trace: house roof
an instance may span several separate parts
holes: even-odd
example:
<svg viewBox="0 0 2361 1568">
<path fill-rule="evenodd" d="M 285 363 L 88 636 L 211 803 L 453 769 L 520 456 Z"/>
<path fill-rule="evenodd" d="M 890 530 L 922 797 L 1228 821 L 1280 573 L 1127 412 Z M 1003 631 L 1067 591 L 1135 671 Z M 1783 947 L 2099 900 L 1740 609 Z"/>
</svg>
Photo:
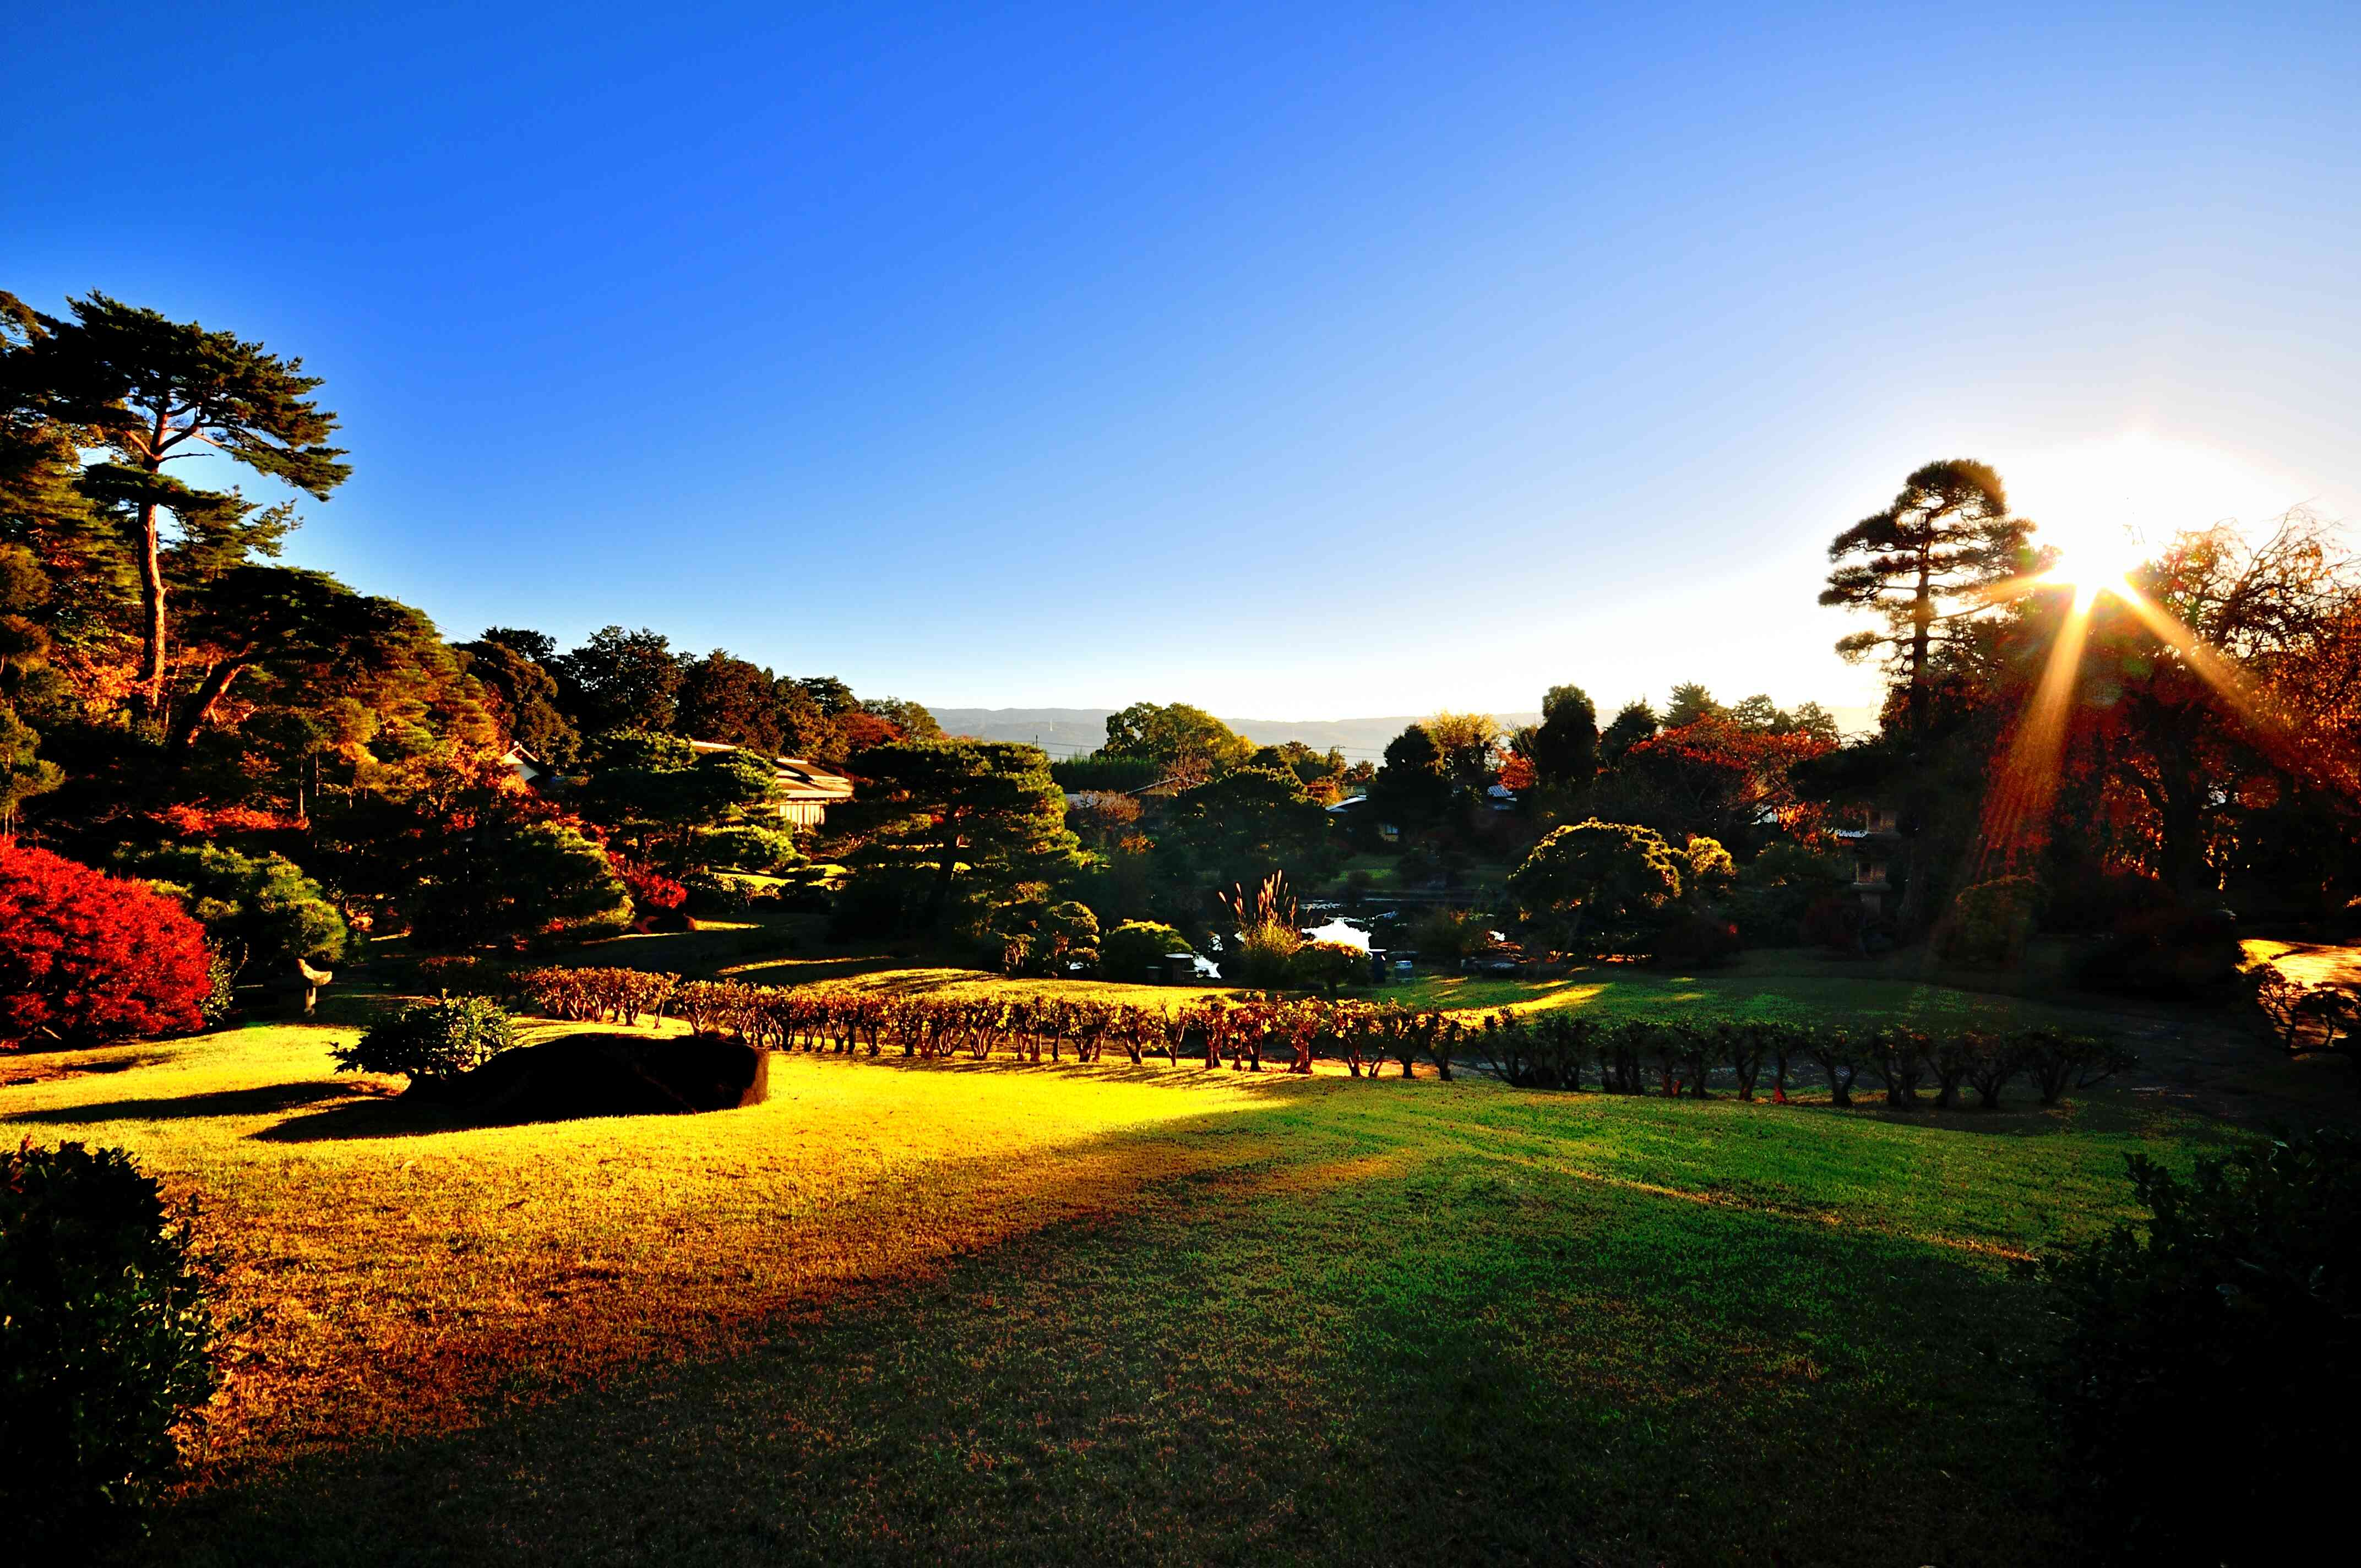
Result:
<svg viewBox="0 0 2361 1568">
<path fill-rule="evenodd" d="M 853 781 L 849 777 L 805 759 L 782 757 L 774 759 L 777 777 L 786 798 L 827 801 L 850 799 L 853 793 Z"/>
<path fill-rule="evenodd" d="M 781 798 L 789 801 L 839 802 L 850 799 L 853 793 L 852 779 L 828 767 L 803 758 L 772 757 L 775 784 Z M 742 750 L 734 744 L 694 740 L 689 743 L 699 755 L 722 753 Z"/>
</svg>

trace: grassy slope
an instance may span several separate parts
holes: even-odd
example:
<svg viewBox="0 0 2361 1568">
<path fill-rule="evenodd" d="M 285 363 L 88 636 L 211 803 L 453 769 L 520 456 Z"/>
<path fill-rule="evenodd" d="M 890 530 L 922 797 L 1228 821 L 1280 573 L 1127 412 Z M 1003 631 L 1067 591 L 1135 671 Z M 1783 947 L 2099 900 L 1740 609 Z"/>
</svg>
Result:
<svg viewBox="0 0 2361 1568">
<path fill-rule="evenodd" d="M 783 1059 L 770 1104 L 716 1116 L 458 1130 L 330 1074 L 324 1047 L 349 1029 L 282 1025 L 92 1058 L 118 1070 L 0 1088 L 11 1132 L 122 1143 L 207 1203 L 234 1311 L 249 1319 L 205 1458 L 208 1483 L 160 1521 L 154 1553 L 179 1562 L 978 1560 L 1435 1561 L 1488 1552 L 1604 1562 L 2034 1563 L 2063 1553 L 2038 1509 L 2032 1408 L 2011 1358 L 2043 1332 L 2007 1256 L 2098 1227 L 2123 1212 L 2122 1155 L 2141 1146 L 2180 1158 L 2210 1128 L 2116 1095 L 2067 1110 L 1890 1121 L 1874 1113 L 1531 1094 L 1497 1086 L 1142 1069 Z"/>
</svg>

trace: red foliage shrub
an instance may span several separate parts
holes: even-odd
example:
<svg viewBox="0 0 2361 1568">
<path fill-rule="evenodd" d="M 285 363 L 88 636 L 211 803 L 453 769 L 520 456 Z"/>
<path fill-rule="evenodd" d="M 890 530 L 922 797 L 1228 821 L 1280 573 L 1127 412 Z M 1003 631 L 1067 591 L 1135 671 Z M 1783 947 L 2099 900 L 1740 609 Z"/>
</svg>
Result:
<svg viewBox="0 0 2361 1568">
<path fill-rule="evenodd" d="M 39 1039 L 75 1045 L 199 1028 L 202 1004 L 212 992 L 208 953 L 201 927 L 172 900 L 137 881 L 115 878 L 44 850 L 27 847 L 0 847 L 0 1047 L 19 1047 Z"/>
<path fill-rule="evenodd" d="M 615 859 L 615 865 L 630 894 L 634 909 L 642 914 L 680 909 L 687 898 L 687 890 L 682 883 L 653 869 L 638 866 Z"/>
<path fill-rule="evenodd" d="M 850 756 L 877 746 L 899 742 L 906 738 L 900 727 L 879 716 L 854 708 L 839 716 L 839 725 L 844 749 Z"/>
<path fill-rule="evenodd" d="M 302 825 L 298 818 L 242 806 L 209 806 L 174 803 L 153 814 L 153 820 L 175 839 L 213 840 L 238 836 L 283 832 L 298 828 Z"/>
</svg>

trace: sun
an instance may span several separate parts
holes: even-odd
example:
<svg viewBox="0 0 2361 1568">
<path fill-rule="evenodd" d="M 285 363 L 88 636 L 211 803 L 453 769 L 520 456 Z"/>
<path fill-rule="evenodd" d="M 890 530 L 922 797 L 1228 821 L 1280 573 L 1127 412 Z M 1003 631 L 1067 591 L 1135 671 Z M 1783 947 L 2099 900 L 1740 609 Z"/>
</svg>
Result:
<svg viewBox="0 0 2361 1568">
<path fill-rule="evenodd" d="M 2023 454 L 2006 466 L 2013 510 L 2036 521 L 2035 544 L 2055 548 L 2058 559 L 2044 580 L 2073 586 L 2084 609 L 2101 593 L 2117 589 L 2175 533 L 2232 519 L 2256 521 L 2285 508 L 2303 493 L 2279 478 L 2213 447 L 2134 430 L 2107 439 Z"/>
<path fill-rule="evenodd" d="M 2059 554 L 2043 581 L 2071 586 L 2075 589 L 2078 608 L 2086 609 L 2101 592 L 2119 590 L 2152 553 L 2131 526 L 2092 521 L 2080 524 L 2044 521 L 2038 528 L 2035 543 L 2054 548 Z"/>
</svg>

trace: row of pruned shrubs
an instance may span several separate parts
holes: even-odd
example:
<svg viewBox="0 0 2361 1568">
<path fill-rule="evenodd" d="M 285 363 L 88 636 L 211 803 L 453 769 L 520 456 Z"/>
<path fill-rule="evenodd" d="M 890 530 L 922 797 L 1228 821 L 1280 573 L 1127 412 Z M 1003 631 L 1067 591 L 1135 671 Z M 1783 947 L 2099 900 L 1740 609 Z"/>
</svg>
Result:
<svg viewBox="0 0 2361 1568">
<path fill-rule="evenodd" d="M 511 994 L 532 1011 L 543 1016 L 575 1022 L 611 1022 L 631 1025 L 643 1016 L 659 1025 L 675 1006 L 675 999 L 684 989 L 678 974 L 610 967 L 546 967 L 518 971 L 506 981 Z"/>
<path fill-rule="evenodd" d="M 1787 1086 L 1799 1069 L 1814 1069 L 1837 1106 L 1850 1106 L 1864 1079 L 1883 1091 L 1888 1105 L 1911 1108 L 1929 1091 L 1937 1109 L 1955 1109 L 1971 1088 L 1983 1109 L 1998 1108 L 2005 1086 L 2022 1076 L 2045 1105 L 2056 1105 L 2069 1089 L 2087 1087 L 2132 1064 L 2129 1055 L 2109 1041 L 2049 1028 L 1923 1030 L 1897 1024 L 1815 1025 L 1736 1019 L 1605 1019 L 1565 1012 L 1517 1014 L 1503 1011 L 1488 1017 L 1472 1040 L 1492 1074 L 1520 1086 L 1578 1090 L 1589 1083 L 1603 1091 L 1706 1098 L 1724 1072 L 1740 1100 L 1754 1100 L 1768 1075 L 1771 1098 L 1784 1103 Z"/>
<path fill-rule="evenodd" d="M 1997 1108 L 2007 1086 L 2022 1078 L 2046 1106 L 2129 1065 L 2131 1058 L 2112 1042 L 2049 1028 L 1923 1030 L 1898 1024 L 1810 1025 L 1738 1019 L 1604 1019 L 1566 1011 L 1495 1014 L 1477 1022 L 1450 1013 L 1379 1003 L 1256 996 L 1208 999 L 1171 1010 L 1081 998 L 892 996 L 849 987 L 773 987 L 730 980 L 688 981 L 631 970 L 541 970 L 516 976 L 518 994 L 543 1014 L 583 1021 L 680 1016 L 695 1033 L 730 1035 L 763 1047 L 917 1057 L 1097 1061 L 1115 1050 L 1136 1064 L 1152 1058 L 1261 1071 L 1267 1059 L 1304 1073 L 1321 1058 L 1342 1062 L 1352 1075 L 1375 1077 L 1389 1061 L 1411 1077 L 1422 1060 L 1449 1081 L 1455 1061 L 1475 1058 L 1495 1078 L 1522 1087 L 1706 1097 L 1724 1079 L 1742 1101 L 1765 1091 L 1780 1102 L 1800 1072 L 1815 1074 L 1838 1106 L 1852 1105 L 1856 1088 L 1875 1087 L 1891 1106 L 1959 1107 L 1970 1091 L 1983 1108 Z"/>
<path fill-rule="evenodd" d="M 647 1011 L 667 1010 L 697 1033 L 734 1036 L 768 1049 L 947 1058 L 1099 1061 L 1115 1053 L 1135 1064 L 1152 1058 L 1261 1071 L 1267 1063 L 1306 1073 L 1321 1055 L 1343 1060 L 1355 1076 L 1376 1077 L 1387 1060 L 1409 1077 L 1424 1058 L 1445 1079 L 1474 1026 L 1442 1011 L 1279 997 L 1210 998 L 1171 1011 L 1085 998 L 894 996 L 849 987 L 776 987 L 719 979 L 670 985 Z M 628 1020 L 595 970 L 550 970 L 518 976 L 518 991 L 527 1004 L 552 1016 Z"/>
</svg>

